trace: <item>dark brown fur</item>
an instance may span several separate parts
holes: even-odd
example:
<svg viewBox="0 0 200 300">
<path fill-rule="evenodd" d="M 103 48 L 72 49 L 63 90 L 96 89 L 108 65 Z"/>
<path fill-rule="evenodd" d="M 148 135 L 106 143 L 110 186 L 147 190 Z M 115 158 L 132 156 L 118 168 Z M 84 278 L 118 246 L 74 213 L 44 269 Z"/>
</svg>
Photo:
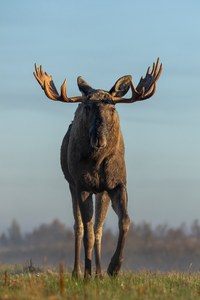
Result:
<svg viewBox="0 0 200 300">
<path fill-rule="evenodd" d="M 63 172 L 69 184 L 72 197 L 75 222 L 75 261 L 73 274 L 77 277 L 80 273 L 80 249 L 82 236 L 84 231 L 85 261 L 85 277 L 91 276 L 91 267 L 92 249 L 95 243 L 96 275 L 101 275 L 101 247 L 102 227 L 105 220 L 110 199 L 111 199 L 113 208 L 119 217 L 119 238 L 117 248 L 115 253 L 108 268 L 109 275 L 117 274 L 120 268 L 123 258 L 123 250 L 125 238 L 130 222 L 127 211 L 126 172 L 124 157 L 124 144 L 120 126 L 118 114 L 108 92 L 100 91 L 93 91 L 88 97 L 88 101 L 79 105 L 76 111 L 74 119 L 68 130 L 63 140 L 61 151 L 61 164 Z M 93 211 L 92 194 L 96 194 L 96 211 L 95 224 L 93 227 Z"/>
</svg>

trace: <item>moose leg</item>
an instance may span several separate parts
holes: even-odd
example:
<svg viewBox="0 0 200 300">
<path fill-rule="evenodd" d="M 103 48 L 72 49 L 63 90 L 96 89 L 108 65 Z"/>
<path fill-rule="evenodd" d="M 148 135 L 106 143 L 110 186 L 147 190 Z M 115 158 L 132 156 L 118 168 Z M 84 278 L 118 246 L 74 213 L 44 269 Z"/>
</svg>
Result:
<svg viewBox="0 0 200 300">
<path fill-rule="evenodd" d="M 91 277 L 91 270 L 92 252 L 94 245 L 94 238 L 93 217 L 93 209 L 92 194 L 88 192 L 82 192 L 79 197 L 79 205 L 83 223 L 84 229 L 84 235 L 83 239 L 85 252 L 85 271 L 84 276 L 86 279 L 90 277 Z"/>
<path fill-rule="evenodd" d="M 72 194 L 73 211 L 75 222 L 74 226 L 75 242 L 75 253 L 74 268 L 72 274 L 73 277 L 80 277 L 81 273 L 80 262 L 81 244 L 83 235 L 83 226 L 82 219 L 80 211 L 79 204 L 77 200 L 75 192 L 71 186 L 70 185 L 71 196 Z"/>
<path fill-rule="evenodd" d="M 112 276 L 113 275 L 117 275 L 121 267 L 121 265 L 123 261 L 123 251 L 125 243 L 125 238 L 126 238 L 130 223 L 130 219 L 128 215 L 127 208 L 128 197 L 125 185 L 122 184 L 110 192 L 109 193 L 110 198 L 111 196 L 112 206 L 114 210 L 118 216 L 119 222 L 118 221 L 119 229 L 119 234 L 116 251 L 115 252 L 112 258 L 108 268 L 107 273 Z"/>
<path fill-rule="evenodd" d="M 102 233 L 102 229 L 107 213 L 110 201 L 110 199 L 106 191 L 102 193 L 96 195 L 95 210 L 95 223 L 94 227 L 95 235 L 95 252 L 96 272 L 96 276 L 101 276 L 102 271 L 101 270 L 101 245 Z"/>
</svg>

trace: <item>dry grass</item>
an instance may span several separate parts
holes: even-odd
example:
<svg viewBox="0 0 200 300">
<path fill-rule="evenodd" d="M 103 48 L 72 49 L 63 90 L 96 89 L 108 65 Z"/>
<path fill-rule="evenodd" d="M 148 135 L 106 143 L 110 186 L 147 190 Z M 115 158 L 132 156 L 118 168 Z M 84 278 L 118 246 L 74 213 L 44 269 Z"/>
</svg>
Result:
<svg viewBox="0 0 200 300">
<path fill-rule="evenodd" d="M 10 267 L 2 266 L 0 269 L 0 299 L 8 300 L 47 299 L 51 300 L 64 299 L 95 299 L 99 300 L 114 299 L 149 299 L 147 300 L 166 299 L 168 300 L 173 299 L 190 300 L 200 299 L 200 273 L 182 273 L 172 272 L 168 273 L 152 272 L 142 271 L 144 272 L 129 272 L 121 273 L 117 278 L 110 278 L 105 274 L 102 280 L 96 279 L 91 279 L 90 281 L 78 280 L 72 279 L 71 274 L 63 271 L 62 266 L 60 272 L 50 269 L 40 273 L 34 272 L 35 273 L 25 272 L 21 267 Z"/>
</svg>

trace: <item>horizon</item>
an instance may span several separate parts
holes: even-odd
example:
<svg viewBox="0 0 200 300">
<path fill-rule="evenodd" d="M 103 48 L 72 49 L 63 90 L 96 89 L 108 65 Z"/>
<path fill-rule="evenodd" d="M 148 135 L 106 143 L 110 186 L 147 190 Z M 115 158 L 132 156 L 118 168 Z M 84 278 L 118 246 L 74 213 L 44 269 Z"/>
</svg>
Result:
<svg viewBox="0 0 200 300">
<path fill-rule="evenodd" d="M 163 71 L 157 83 L 157 91 L 151 99 L 142 103 L 118 105 L 117 109 L 125 143 L 125 155 L 127 170 L 127 184 L 129 199 L 128 209 L 131 220 L 136 223 L 145 222 L 155 225 L 167 223 L 175 227 L 184 222 L 188 225 L 199 218 L 200 204 L 200 158 L 199 119 L 200 105 L 198 89 L 200 62 L 199 58 L 200 42 L 200 1 L 177 1 L 159 2 L 158 0 L 141 2 L 128 0 L 123 3 L 112 0 L 93 3 L 89 0 L 80 3 L 61 0 L 56 2 L 47 0 L 30 2 L 23 0 L 11 5 L 4 0 L 1 6 L 0 16 L 2 48 L 0 114 L 1 143 L 0 152 L 1 167 L 0 178 L 0 195 L 2 203 L 0 223 L 0 231 L 8 228 L 13 219 L 18 220 L 24 230 L 31 230 L 42 222 L 48 223 L 57 218 L 69 227 L 73 227 L 72 205 L 68 187 L 60 167 L 59 156 L 61 143 L 76 109 L 76 104 L 55 103 L 47 99 L 33 76 L 34 63 L 41 64 L 46 72 L 52 75 L 58 91 L 64 79 L 67 78 L 67 90 L 69 96 L 79 95 L 76 79 L 79 74 L 95 88 L 110 89 L 118 78 L 130 73 L 136 86 L 140 77 L 145 75 L 147 69 L 159 56 L 163 66 Z M 110 207 L 105 224 L 113 229 L 118 227 L 117 218 Z"/>
</svg>

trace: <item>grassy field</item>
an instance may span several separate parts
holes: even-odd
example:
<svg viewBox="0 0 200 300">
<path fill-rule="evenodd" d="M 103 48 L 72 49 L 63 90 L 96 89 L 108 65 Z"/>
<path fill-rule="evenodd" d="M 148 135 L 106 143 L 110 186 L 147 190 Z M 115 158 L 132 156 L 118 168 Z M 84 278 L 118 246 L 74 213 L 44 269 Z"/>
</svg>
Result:
<svg viewBox="0 0 200 300">
<path fill-rule="evenodd" d="M 47 299 L 51 300 L 64 299 L 95 299 L 99 300 L 126 299 L 143 299 L 154 300 L 173 299 L 190 300 L 200 299 L 200 273 L 180 273 L 172 272 L 168 273 L 152 272 L 142 271 L 144 272 L 129 272 L 121 273 L 117 278 L 110 278 L 105 274 L 103 279 L 96 279 L 94 278 L 88 281 L 72 279 L 71 274 L 53 271 L 51 269 L 41 272 L 31 273 L 25 272 L 15 268 L 10 268 L 0 267 L 0 300 L 18 300 Z"/>
</svg>

